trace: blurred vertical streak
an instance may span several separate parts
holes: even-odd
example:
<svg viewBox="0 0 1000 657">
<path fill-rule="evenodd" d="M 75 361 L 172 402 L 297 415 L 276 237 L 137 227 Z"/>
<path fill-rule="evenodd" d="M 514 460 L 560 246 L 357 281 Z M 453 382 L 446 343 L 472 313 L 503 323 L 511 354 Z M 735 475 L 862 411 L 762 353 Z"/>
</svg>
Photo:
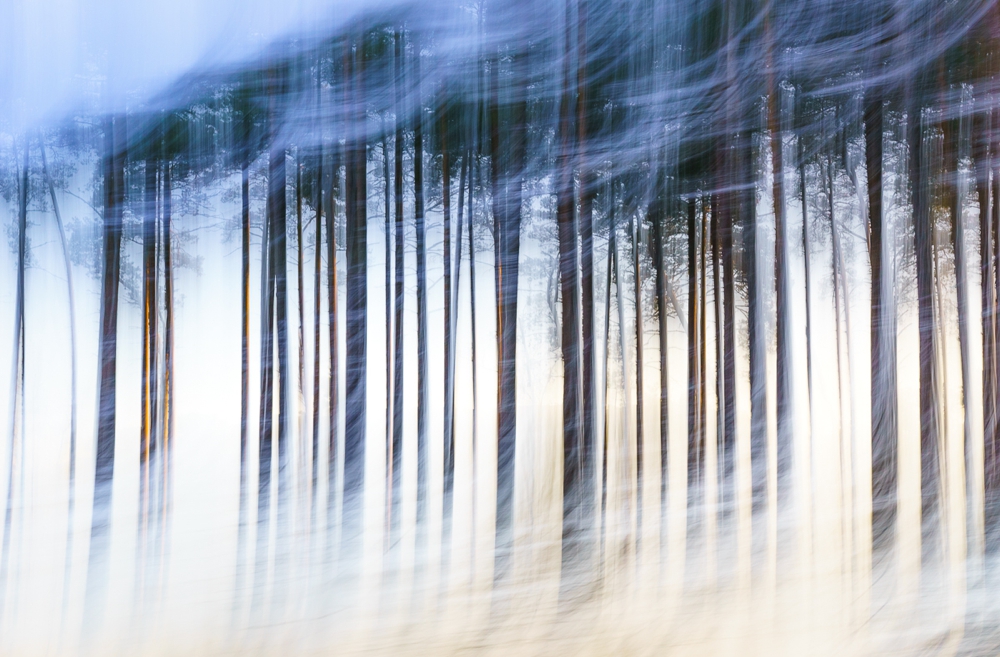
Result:
<svg viewBox="0 0 1000 657">
<path fill-rule="evenodd" d="M 13 530 L 14 484 L 16 477 L 23 481 L 24 472 L 15 473 L 15 454 L 24 452 L 23 402 L 25 390 L 23 385 L 25 362 L 25 299 L 26 242 L 30 141 L 25 139 L 22 165 L 19 172 L 17 190 L 18 196 L 17 245 L 17 276 L 16 283 L 10 399 L 11 427 L 8 449 L 7 478 L 2 546 L 0 546 L 0 623 L 4 621 L 8 595 L 16 597 L 16 589 L 9 592 L 10 572 L 11 535 Z M 19 401 L 23 412 L 18 412 Z M 18 421 L 20 415 L 23 422 Z"/>
<path fill-rule="evenodd" d="M 576 553 L 581 537 L 583 520 L 579 484 L 583 475 L 581 442 L 580 333 L 579 304 L 578 229 L 575 214 L 572 153 L 574 147 L 572 122 L 575 103 L 571 86 L 571 9 L 568 0 L 564 4 L 564 39 L 562 57 L 562 75 L 557 130 L 558 140 L 556 196 L 557 200 L 556 220 L 558 232 L 560 293 L 562 307 L 561 330 L 561 353 L 563 364 L 563 397 L 562 401 L 563 445 L 562 574 L 564 595 L 571 591 L 567 586 L 573 584 Z"/>
<path fill-rule="evenodd" d="M 366 350 L 367 324 L 367 188 L 366 180 L 367 146 L 365 64 L 367 37 L 362 31 L 353 43 L 349 40 L 345 43 L 344 64 L 345 109 L 347 113 L 346 158 L 346 250 L 347 266 L 345 443 L 344 452 L 342 543 L 342 558 L 349 564 L 360 556 L 363 527 L 363 508 L 365 472 L 367 354 Z"/>
<path fill-rule="evenodd" d="M 64 225 L 60 211 L 53 180 L 47 164 L 44 133 L 39 132 L 39 146 L 45 180 L 50 195 L 59 235 L 65 270 L 69 316 L 70 342 L 70 369 L 71 389 L 70 412 L 70 434 L 68 476 L 67 529 L 63 588 L 62 619 L 64 625 L 68 608 L 74 543 L 75 498 L 77 441 L 77 375 L 76 318 L 71 258 Z"/>
<path fill-rule="evenodd" d="M 120 116 L 106 118 L 104 128 L 104 187 L 103 256 L 99 358 L 100 368 L 95 477 L 85 612 L 85 626 L 95 632 L 103 617 L 108 577 L 110 540 L 111 506 L 115 446 L 118 303 L 121 260 L 122 208 L 125 198 L 125 172 L 127 136 L 126 117 Z"/>
<path fill-rule="evenodd" d="M 402 499 L 401 486 L 402 449 L 404 410 L 404 352 L 405 266 L 404 199 L 403 184 L 404 126 L 400 104 L 402 100 L 403 63 L 404 49 L 402 34 L 397 29 L 394 33 L 394 54 L 393 97 L 395 107 L 394 164 L 394 226 L 395 236 L 394 249 L 394 314 L 393 395 L 392 458 L 390 464 L 389 484 L 392 490 L 389 500 L 389 538 L 390 548 L 395 545 L 398 537 Z"/>
</svg>

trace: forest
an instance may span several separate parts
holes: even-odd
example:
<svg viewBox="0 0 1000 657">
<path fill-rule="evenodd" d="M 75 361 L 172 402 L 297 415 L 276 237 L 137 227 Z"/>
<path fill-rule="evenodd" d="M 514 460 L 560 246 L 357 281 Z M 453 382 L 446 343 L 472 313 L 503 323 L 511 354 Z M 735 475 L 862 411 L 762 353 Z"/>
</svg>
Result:
<svg viewBox="0 0 1000 657">
<path fill-rule="evenodd" d="M 7 654 L 511 654 L 989 655 L 1000 649 L 1000 274 L 1000 3 L 996 0 L 703 0 L 492 0 L 276 3 L 256 0 L 260 32 L 214 17 L 223 42 L 195 57 L 159 48 L 193 26 L 113 0 L 100 11 L 123 14 L 87 38 L 84 18 L 76 47 L 36 34 L 45 20 L 17 0 L 9 16 L 0 75 L 0 308 L 0 372 L 0 501 L 0 652 Z M 46 63 L 69 48 L 74 58 L 47 89 Z"/>
</svg>

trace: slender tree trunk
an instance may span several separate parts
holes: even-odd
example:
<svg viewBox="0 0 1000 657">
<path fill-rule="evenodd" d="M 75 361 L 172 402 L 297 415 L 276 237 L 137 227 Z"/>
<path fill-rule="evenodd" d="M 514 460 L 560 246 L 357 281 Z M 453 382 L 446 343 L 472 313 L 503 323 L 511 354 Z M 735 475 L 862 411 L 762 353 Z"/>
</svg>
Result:
<svg viewBox="0 0 1000 657">
<path fill-rule="evenodd" d="M 589 107 L 587 95 L 588 70 L 587 61 L 587 21 L 589 0 L 577 0 L 577 127 L 579 183 L 579 219 L 580 243 L 582 347 L 582 380 L 583 418 L 581 435 L 582 463 L 579 497 L 585 522 L 593 522 L 594 487 L 596 446 L 597 391 L 595 379 L 593 236 L 593 208 L 594 180 L 587 154 Z M 580 558 L 589 559 L 591 555 L 584 553 Z M 593 545 L 590 540 L 584 545 Z"/>
<path fill-rule="evenodd" d="M 118 304 L 122 230 L 122 210 L 125 194 L 124 170 L 126 159 L 126 120 L 123 116 L 106 120 L 105 126 L 104 186 L 105 198 L 103 225 L 103 259 L 99 356 L 100 369 L 99 400 L 97 424 L 95 480 L 87 587 L 87 614 L 92 621 L 98 622 L 103 614 L 107 580 L 106 568 L 109 555 L 112 490 L 115 444 Z"/>
<path fill-rule="evenodd" d="M 805 154 L 804 137 L 801 133 L 797 139 L 797 163 L 802 220 L 802 241 L 804 272 L 805 324 L 807 373 L 806 378 L 806 392 L 808 400 L 811 432 L 814 415 L 812 392 L 812 336 L 811 329 L 812 325 L 811 264 L 811 245 L 807 207 L 808 202 L 806 188 Z M 797 99 L 797 104 L 802 102 Z"/>
<path fill-rule="evenodd" d="M 723 294 L 720 283 L 722 266 L 721 249 L 720 195 L 717 193 L 712 196 L 711 205 L 712 209 L 710 230 L 711 236 L 714 326 L 715 366 L 717 476 L 719 481 L 719 500 L 720 508 L 724 508 L 725 499 L 724 495 L 725 491 L 724 485 L 727 466 L 726 402 L 724 345 Z"/>
<path fill-rule="evenodd" d="M 17 275 L 15 297 L 14 330 L 10 401 L 11 421 L 10 439 L 7 456 L 7 483 L 2 546 L 0 550 L 0 619 L 5 611 L 10 568 L 11 536 L 13 529 L 14 496 L 16 472 L 15 467 L 16 454 L 24 450 L 23 401 L 24 392 L 25 322 L 25 295 L 26 241 L 30 142 L 26 139 L 18 187 Z M 23 469 L 18 476 L 23 480 Z"/>
<path fill-rule="evenodd" d="M 698 248 L 697 201 L 692 195 L 686 200 L 688 251 L 688 334 L 687 338 L 688 358 L 688 483 L 689 505 L 696 500 L 703 466 L 703 430 L 700 420 L 700 396 L 701 387 L 699 363 L 698 359 L 700 353 L 698 317 L 700 313 L 698 287 Z"/>
<path fill-rule="evenodd" d="M 158 351 L 157 336 L 158 314 L 157 289 L 157 238 L 156 221 L 157 199 L 157 158 L 150 156 L 145 161 L 144 181 L 143 256 L 143 313 L 140 412 L 140 477 L 139 534 L 137 544 L 137 569 L 136 585 L 137 603 L 141 605 L 144 599 L 151 526 L 156 523 L 152 506 L 152 497 L 155 487 L 152 463 L 157 457 L 156 431 L 157 381 L 158 376 L 157 357 Z"/>
<path fill-rule="evenodd" d="M 357 108 L 350 115 L 350 134 L 347 141 L 346 184 L 347 229 L 346 240 L 347 275 L 346 352 L 346 381 L 343 516 L 342 542 L 345 547 L 350 546 L 350 556 L 358 555 L 361 546 L 366 432 L 367 332 L 367 151 L 364 69 L 366 40 L 363 35 L 356 44 L 356 51 L 345 53 L 346 77 L 350 101 L 347 106 Z"/>
<path fill-rule="evenodd" d="M 478 372 L 477 349 L 476 294 L 477 281 L 475 263 L 475 246 L 473 216 L 474 202 L 473 195 L 479 163 L 471 159 L 474 151 L 470 150 L 470 158 L 468 212 L 469 270 L 470 286 L 470 344 L 472 391 L 472 430 L 471 435 L 472 457 L 472 517 L 471 521 L 473 544 L 470 556 L 470 562 L 473 574 L 475 572 L 476 544 L 477 492 L 478 478 Z M 478 147 L 478 137 L 474 147 Z"/>
<path fill-rule="evenodd" d="M 306 410 L 305 405 L 305 314 L 304 263 L 303 224 L 302 220 L 303 210 L 302 179 L 303 172 L 302 151 L 299 147 L 295 150 L 295 193 L 296 215 L 296 280 L 298 323 L 297 395 L 296 399 L 299 443 L 299 467 L 303 467 L 305 463 Z"/>
<path fill-rule="evenodd" d="M 427 346 L 427 285 L 426 262 L 426 238 L 423 169 L 423 107 L 420 89 L 421 70 L 420 65 L 420 48 L 415 43 L 413 57 L 413 71 L 417 86 L 414 110 L 414 158 L 413 162 L 417 284 L 417 361 L 418 377 L 417 422 L 417 514 L 416 519 L 418 531 L 417 550 L 425 549 L 428 497 L 428 473 L 429 373 Z"/>
<path fill-rule="evenodd" d="M 513 538 L 517 384 L 516 377 L 517 296 L 522 194 L 522 175 L 525 153 L 526 106 L 523 56 L 516 55 L 511 65 L 516 86 L 511 119 L 501 145 L 498 101 L 499 71 L 492 72 L 491 141 L 495 219 L 499 233 L 497 270 L 498 290 L 498 443 L 495 580 L 505 579 L 509 566 L 509 554 Z M 510 157 L 500 157 L 502 151 Z"/>
<path fill-rule="evenodd" d="M 970 395 L 971 387 L 968 283 L 965 223 L 963 217 L 964 176 L 959 170 L 963 116 L 944 123 L 944 170 L 951 227 L 952 246 L 955 260 L 956 289 L 961 376 L 961 400 L 963 411 L 963 444 L 964 462 L 969 463 L 972 446 L 972 410 L 970 406 Z M 978 540 L 970 540 L 969 552 L 975 556 Z M 967 508 L 971 508 L 969 502 L 973 489 L 967 485 Z M 975 523 L 969 522 L 970 528 Z"/>
<path fill-rule="evenodd" d="M 791 373 L 792 363 L 789 334 L 790 312 L 791 308 L 786 249 L 787 238 L 784 182 L 783 137 L 781 114 L 781 88 L 776 86 L 773 71 L 769 76 L 769 121 L 770 145 L 772 160 L 772 189 L 775 223 L 776 340 L 777 452 L 777 465 L 778 504 L 784 504 L 790 497 L 792 454 L 792 440 L 794 428 Z"/>
<path fill-rule="evenodd" d="M 451 253 L 451 165 L 448 141 L 448 128 L 446 99 L 444 97 L 438 108 L 441 145 L 443 225 L 444 330 L 444 432 L 442 478 L 442 572 L 446 572 L 450 549 L 451 523 L 452 519 L 454 474 L 455 463 L 454 458 L 455 443 L 454 438 L 454 391 L 455 387 L 454 348 L 455 332 L 453 316 L 452 291 L 453 287 Z"/>
<path fill-rule="evenodd" d="M 404 126 L 398 112 L 395 121 L 394 156 L 395 241 L 394 337 L 394 357 L 392 454 L 390 484 L 392 488 L 390 515 L 390 535 L 394 544 L 400 521 L 399 515 L 401 507 L 401 475 L 404 410 L 404 343 L 405 255 L 404 212 L 403 182 Z M 403 51 L 402 36 L 397 32 L 395 36 L 395 58 L 397 71 L 402 71 Z M 398 105 L 402 97 L 401 75 L 395 75 L 395 97 Z"/>
<path fill-rule="evenodd" d="M 579 494 L 579 482 L 582 476 L 581 423 L 579 281 L 577 237 L 578 231 L 575 214 L 572 153 L 573 145 L 573 112 L 575 105 L 571 85 L 570 6 L 567 1 L 565 9 L 565 39 L 562 72 L 562 93 L 559 105 L 557 179 L 557 227 L 559 247 L 559 273 L 562 310 L 561 327 L 561 347 L 563 366 L 563 509 L 562 544 L 563 595 L 569 592 L 565 587 L 575 579 L 571 567 L 576 567 L 576 550 L 583 530 Z"/>
<path fill-rule="evenodd" d="M 665 247 L 665 228 L 667 220 L 667 190 L 663 162 L 661 162 L 656 191 L 657 197 L 653 206 L 652 219 L 653 241 L 653 262 L 655 281 L 655 309 L 658 321 L 659 361 L 660 386 L 659 397 L 660 490 L 661 539 L 666 526 L 666 516 L 668 484 L 669 438 L 669 421 L 668 384 L 669 379 L 668 356 L 668 284 L 666 276 Z M 689 478 L 689 488 L 693 481 Z"/>
<path fill-rule="evenodd" d="M 637 469 L 636 490 L 636 553 L 639 554 L 641 546 L 643 519 L 644 455 L 644 377 L 643 340 L 642 277 L 640 253 L 641 241 L 641 228 L 638 215 L 633 212 L 630 229 L 632 245 L 635 312 L 636 370 L 636 465 Z"/>
<path fill-rule="evenodd" d="M 316 171 L 314 179 L 313 202 L 315 213 L 313 327 L 313 373 L 311 459 L 310 517 L 311 531 L 315 532 L 318 515 L 319 455 L 321 380 L 320 374 L 321 348 L 322 259 L 322 231 L 323 215 L 324 155 L 321 129 L 317 128 L 320 141 L 316 158 Z M 317 71 L 317 115 L 320 115 L 320 79 Z"/>
<path fill-rule="evenodd" d="M 43 135 L 39 132 L 39 143 L 44 175 L 50 195 L 59 235 L 64 264 L 64 272 L 66 277 L 70 330 L 70 377 L 71 385 L 69 461 L 68 478 L 67 533 L 65 553 L 62 614 L 65 619 L 69 602 L 69 593 L 74 537 L 77 431 L 77 363 L 75 299 L 73 289 L 72 267 L 68 244 L 52 178 L 48 169 Z"/>
<path fill-rule="evenodd" d="M 173 425 L 174 343 L 172 227 L 172 183 L 170 161 L 164 159 L 162 171 L 163 188 L 162 249 L 164 256 L 164 329 L 163 336 L 164 350 L 160 421 L 160 497 L 161 501 L 160 516 L 160 554 L 165 555 L 172 521 L 173 459 Z M 161 591 L 166 584 L 167 562 L 164 558 L 159 564 L 159 585 Z"/>
<path fill-rule="evenodd" d="M 334 146 L 332 153 L 327 196 L 327 212 L 326 223 L 328 318 L 328 333 L 330 365 L 328 387 L 328 409 L 329 415 L 327 473 L 327 545 L 328 561 L 332 561 L 335 545 L 333 531 L 336 519 L 337 477 L 340 408 L 339 383 L 340 378 L 338 303 L 339 292 L 338 284 L 336 216 L 335 207 L 336 191 L 339 184 L 340 150 Z"/>
<path fill-rule="evenodd" d="M 609 231 L 606 280 L 605 291 L 605 311 L 603 361 L 602 381 L 604 389 L 603 399 L 604 403 L 603 442 L 601 470 L 601 501 L 600 505 L 601 519 L 601 551 L 599 563 L 604 563 L 608 555 L 607 547 L 608 511 L 608 456 L 610 425 L 608 419 L 608 387 L 610 340 L 611 288 L 615 271 L 616 255 L 616 230 L 612 184 L 607 184 Z"/>
<path fill-rule="evenodd" d="M 287 546 L 283 539 L 288 526 L 290 506 L 289 429 L 293 380 L 289 365 L 287 256 L 286 162 L 287 152 L 283 144 L 272 141 L 269 168 L 268 204 L 270 208 L 272 226 L 271 237 L 274 267 L 273 274 L 275 290 L 275 326 L 277 342 L 278 372 L 278 408 L 277 412 L 278 458 L 276 517 L 278 528 L 274 577 L 275 583 L 281 586 L 278 591 L 282 590 L 288 563 L 286 552 Z M 281 594 L 276 601 L 276 607 L 280 610 Z"/>
<path fill-rule="evenodd" d="M 758 240 L 758 223 L 755 206 L 754 161 L 752 150 L 752 138 L 748 132 L 739 136 L 739 175 L 744 188 L 740 193 L 741 202 L 737 211 L 742 217 L 744 233 L 743 264 L 746 276 L 748 304 L 748 328 L 751 413 L 752 508 L 756 512 L 766 508 L 768 496 L 767 433 L 767 359 L 766 332 L 757 248 Z M 763 529 L 764 522 L 754 524 Z"/>
<path fill-rule="evenodd" d="M 921 111 L 918 77 L 911 92 L 913 96 L 907 119 L 907 138 L 909 153 L 909 174 L 912 197 L 915 234 L 920 352 L 920 374 L 922 545 L 925 559 L 932 558 L 940 548 L 938 515 L 939 509 L 940 458 L 938 450 L 939 413 L 937 395 L 938 386 L 936 324 L 934 312 L 933 232 L 926 180 L 926 166 L 923 149 Z"/>
<path fill-rule="evenodd" d="M 252 606 L 256 609 L 261 603 L 266 583 L 268 561 L 272 459 L 273 421 L 273 402 L 274 310 L 275 303 L 274 292 L 274 261 L 272 207 L 268 202 L 262 235 L 261 276 L 261 333 L 260 400 L 258 454 L 257 519 L 255 565 L 255 584 L 253 589 Z"/>
<path fill-rule="evenodd" d="M 243 116 L 243 150 L 241 166 L 241 252 L 241 413 L 240 446 L 240 498 L 237 546 L 236 596 L 239 596 L 243 580 L 248 514 L 248 499 L 249 467 L 248 460 L 249 438 L 249 407 L 250 385 L 249 360 L 250 302 L 250 209 L 249 186 L 249 117 Z"/>
<path fill-rule="evenodd" d="M 382 122 L 382 147 L 384 194 L 384 263 L 385 315 L 385 356 L 386 360 L 385 379 L 385 477 L 386 495 L 384 537 L 384 551 L 388 552 L 391 546 L 393 475 L 393 358 L 393 299 L 392 292 L 393 272 L 391 232 L 392 228 L 391 186 L 387 126 L 383 115 Z"/>
<path fill-rule="evenodd" d="M 873 547 L 886 547 L 892 542 L 895 531 L 897 494 L 897 459 L 895 363 L 895 327 L 891 280 L 885 271 L 885 263 L 891 252 L 890 246 L 883 238 L 886 223 L 883 213 L 883 100 L 877 89 L 867 93 L 864 115 L 869 218 L 871 277 L 871 313 L 872 503 L 873 507 L 872 530 Z"/>
</svg>

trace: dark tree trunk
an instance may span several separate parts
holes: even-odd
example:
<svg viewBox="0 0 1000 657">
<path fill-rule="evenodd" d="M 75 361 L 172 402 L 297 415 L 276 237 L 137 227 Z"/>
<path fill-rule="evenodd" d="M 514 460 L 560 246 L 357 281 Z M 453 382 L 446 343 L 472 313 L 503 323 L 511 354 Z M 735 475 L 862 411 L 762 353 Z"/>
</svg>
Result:
<svg viewBox="0 0 1000 657">
<path fill-rule="evenodd" d="M 403 178 L 404 130 L 403 122 L 397 112 L 395 128 L 394 148 L 395 250 L 394 330 L 393 413 L 392 454 L 390 480 L 392 491 L 390 499 L 390 532 L 391 544 L 395 543 L 395 536 L 398 531 L 401 505 L 401 474 L 404 407 L 404 343 L 405 253 Z M 396 71 L 402 70 L 403 52 L 402 36 L 396 32 L 395 40 Z M 402 95 L 400 75 L 396 75 L 396 98 L 398 103 Z"/>
<path fill-rule="evenodd" d="M 272 208 L 268 202 L 264 224 L 261 247 L 261 337 L 260 396 L 258 458 L 257 523 L 255 562 L 255 582 L 253 590 L 252 605 L 255 609 L 260 605 L 266 583 L 268 558 L 272 460 L 273 420 L 273 384 L 274 326 L 275 299 L 274 294 L 274 251 L 272 242 L 273 222 L 271 218 Z"/>
<path fill-rule="evenodd" d="M 290 482 L 288 432 L 291 409 L 290 398 L 293 382 L 289 365 L 287 259 L 286 152 L 284 145 L 272 142 L 269 165 L 269 181 L 268 203 L 272 225 L 271 236 L 271 247 L 273 251 L 275 298 L 275 323 L 277 342 L 278 370 L 278 407 L 277 411 L 278 457 L 276 520 L 280 529 L 275 554 L 275 583 L 282 583 L 287 570 L 286 547 L 282 538 L 289 514 Z"/>
<path fill-rule="evenodd" d="M 493 62 L 491 100 L 491 125 L 492 181 L 497 241 L 498 395 L 498 439 L 495 579 L 501 580 L 506 577 L 509 566 L 509 554 L 513 538 L 517 383 L 516 374 L 517 299 L 522 193 L 522 174 L 525 153 L 526 93 L 522 56 L 515 56 L 512 65 L 514 81 L 512 116 L 504 132 L 506 137 L 501 143 L 499 113 L 499 74 L 497 61 Z"/>
<path fill-rule="evenodd" d="M 115 455 L 117 344 L 118 306 L 122 229 L 122 210 L 125 194 L 124 174 L 127 137 L 126 118 L 118 117 L 105 121 L 104 187 L 105 201 L 103 224 L 103 259 L 99 356 L 100 369 L 95 478 L 87 587 L 88 615 L 95 621 L 99 620 L 103 612 L 108 574 L 105 570 L 108 561 L 110 542 L 111 502 Z"/>
<path fill-rule="evenodd" d="M 793 421 L 791 368 L 792 362 L 789 334 L 790 313 L 791 309 L 786 250 L 787 237 L 784 186 L 783 135 L 780 109 L 781 105 L 781 89 L 776 84 L 772 73 L 769 77 L 769 126 L 773 181 L 772 189 L 775 223 L 776 340 L 777 470 L 778 504 L 783 504 L 789 499 L 791 480 Z"/>
<path fill-rule="evenodd" d="M 136 593 L 141 604 L 144 594 L 145 582 L 148 567 L 147 552 L 150 546 L 150 533 L 156 522 L 153 500 L 156 476 L 152 468 L 153 461 L 157 458 L 156 411 L 158 397 L 157 384 L 158 377 L 157 358 L 158 351 L 157 336 L 158 315 L 157 246 L 156 214 L 157 206 L 157 159 L 151 156 L 146 158 L 144 174 L 144 210 L 142 239 L 143 261 L 142 337 L 140 413 L 140 491 L 138 524 Z"/>
<path fill-rule="evenodd" d="M 365 40 L 363 36 L 356 44 L 356 51 L 345 53 L 345 78 L 350 102 L 347 107 L 356 107 L 349 116 L 349 133 L 346 156 L 346 251 L 347 265 L 345 442 L 344 453 L 343 522 L 342 542 L 353 558 L 361 548 L 366 431 L 367 333 L 367 198 L 366 153 L 367 139 L 364 74 Z"/>
<path fill-rule="evenodd" d="M 892 542 L 895 531 L 897 495 L 897 437 L 896 433 L 895 336 L 894 302 L 891 290 L 891 278 L 884 273 L 884 263 L 893 251 L 883 240 L 885 222 L 882 203 L 883 165 L 883 102 L 879 91 L 870 91 L 867 96 L 864 114 L 870 243 L 869 254 L 871 266 L 871 348 L 872 470 L 872 533 L 873 547 L 886 547 Z"/>
<path fill-rule="evenodd" d="M 567 2 L 562 79 L 562 96 L 559 104 L 557 176 L 556 190 L 557 204 L 556 218 L 559 248 L 559 273 L 562 310 L 561 327 L 561 352 L 563 364 L 563 490 L 562 562 L 564 585 L 573 581 L 571 567 L 576 565 L 576 552 L 582 526 L 579 483 L 582 476 L 580 363 L 580 328 L 579 307 L 577 227 L 575 213 L 572 152 L 573 146 L 573 110 L 575 105 L 571 85 L 569 4 Z"/>
<path fill-rule="evenodd" d="M 997 442 L 996 401 L 997 382 L 996 377 L 996 346 L 995 335 L 996 309 L 992 253 L 995 238 L 990 219 L 990 196 L 989 179 L 991 166 L 990 155 L 989 120 L 987 110 L 981 109 L 974 115 L 974 153 L 977 195 L 979 208 L 980 238 L 981 312 L 981 327 L 983 339 L 983 386 L 985 514 L 986 526 L 986 546 L 989 550 L 995 547 L 995 534 L 997 522 L 997 486 L 1000 458 Z"/>
<path fill-rule="evenodd" d="M 385 467 L 384 482 L 386 493 L 384 537 L 384 549 L 387 553 L 391 545 L 393 478 L 393 350 L 393 307 L 392 284 L 393 280 L 392 243 L 392 221 L 389 143 L 387 126 L 383 116 L 382 123 L 382 147 L 384 194 L 384 227 L 383 238 L 384 242 L 385 346 Z"/>
<path fill-rule="evenodd" d="M 417 361 L 418 377 L 417 422 L 417 510 L 416 514 L 418 551 L 425 547 L 428 498 L 428 451 L 429 369 L 427 349 L 427 286 L 426 263 L 426 236 L 423 170 L 423 108 L 420 86 L 421 71 L 420 64 L 420 48 L 415 43 L 413 57 L 413 71 L 416 82 L 416 98 L 413 110 L 414 132 L 414 159 L 413 164 L 414 184 L 417 294 Z"/>
<path fill-rule="evenodd" d="M 596 412 L 597 400 L 595 376 L 593 237 L 593 209 L 594 179 L 587 157 L 588 121 L 589 106 L 587 95 L 588 68 L 587 63 L 587 20 L 589 0 L 577 0 L 577 119 L 579 186 L 579 219 L 580 243 L 582 347 L 582 383 L 583 417 L 581 434 L 582 466 L 579 483 L 581 510 L 585 522 L 593 522 L 594 486 L 594 461 L 596 453 Z M 580 558 L 589 558 L 589 554 L 583 553 Z M 585 543 L 592 546 L 592 540 Z"/>
<path fill-rule="evenodd" d="M 687 339 L 688 373 L 688 475 L 689 505 L 696 500 L 703 466 L 703 429 L 700 416 L 700 397 L 701 387 L 699 361 L 700 346 L 699 323 L 697 319 L 700 313 L 698 287 L 698 248 L 697 201 L 692 195 L 686 200 L 688 243 L 688 334 Z"/>
<path fill-rule="evenodd" d="M 322 135 L 320 130 L 320 142 L 316 158 L 316 169 L 313 186 L 315 217 L 314 258 L 313 339 L 313 353 L 312 362 L 313 368 L 312 423 L 310 475 L 310 520 L 312 530 L 314 533 L 318 516 L 319 455 L 321 379 L 320 374 L 321 346 L 322 261 L 323 187 L 325 183 L 324 172 L 324 154 L 322 142 Z M 320 114 L 319 72 L 317 70 L 317 114 Z"/>
<path fill-rule="evenodd" d="M 937 393 L 937 350 L 936 337 L 937 329 L 934 310 L 933 231 L 927 185 L 926 165 L 923 148 L 919 79 L 915 81 L 907 121 L 907 139 L 909 154 L 909 175 L 912 198 L 916 256 L 920 358 L 920 375 L 922 546 L 925 558 L 931 558 L 941 546 L 938 531 L 940 460 L 938 449 L 939 416 Z"/>
</svg>

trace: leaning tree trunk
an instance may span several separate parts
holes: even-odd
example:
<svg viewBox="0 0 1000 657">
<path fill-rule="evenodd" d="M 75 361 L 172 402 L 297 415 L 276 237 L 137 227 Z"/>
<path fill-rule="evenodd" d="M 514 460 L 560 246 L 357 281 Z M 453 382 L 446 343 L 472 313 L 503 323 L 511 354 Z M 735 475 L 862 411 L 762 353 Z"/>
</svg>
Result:
<svg viewBox="0 0 1000 657">
<path fill-rule="evenodd" d="M 26 138 L 23 163 L 18 188 L 17 274 L 15 299 L 14 330 L 10 401 L 11 427 L 7 458 L 7 488 L 6 492 L 2 547 L 0 547 L 0 619 L 5 609 L 13 524 L 15 467 L 16 452 L 23 453 L 24 445 L 23 435 L 25 330 L 24 322 L 26 253 L 26 240 L 29 170 L 29 142 Z M 20 475 L 23 482 L 23 471 Z"/>
<path fill-rule="evenodd" d="M 65 552 L 62 613 L 65 619 L 69 602 L 69 593 L 74 537 L 77 435 L 77 361 L 76 334 L 76 319 L 71 259 L 64 226 L 58 204 L 53 180 L 48 169 L 43 135 L 39 132 L 39 143 L 44 175 L 50 196 L 59 234 L 66 278 L 70 329 L 70 368 L 71 390 L 70 417 L 70 439 L 68 477 L 67 536 Z"/>
</svg>

